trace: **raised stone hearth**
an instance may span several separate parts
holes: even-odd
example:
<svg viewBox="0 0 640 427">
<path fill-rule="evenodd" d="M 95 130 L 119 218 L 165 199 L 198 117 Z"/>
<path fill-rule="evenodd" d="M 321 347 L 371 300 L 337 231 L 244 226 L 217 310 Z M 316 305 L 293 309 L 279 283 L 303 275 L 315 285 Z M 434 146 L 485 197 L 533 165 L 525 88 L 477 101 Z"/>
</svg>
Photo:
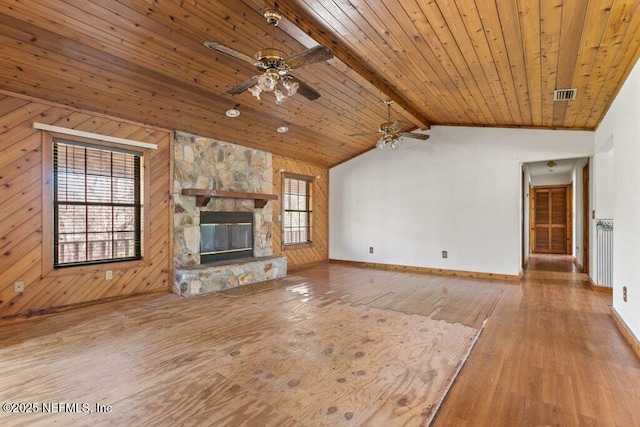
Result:
<svg viewBox="0 0 640 427">
<path fill-rule="evenodd" d="M 274 257 L 272 247 L 272 206 L 277 200 L 268 201 L 263 207 L 257 207 L 254 199 L 223 196 L 232 193 L 272 194 L 273 188 L 272 177 L 273 173 L 272 158 L 270 153 L 216 140 L 176 131 L 174 149 L 174 187 L 173 191 L 174 211 L 174 274 L 173 291 L 183 296 L 192 296 L 238 286 L 284 277 L 287 269 L 285 257 Z M 202 211 L 217 212 L 250 212 L 254 214 L 253 258 L 202 264 L 200 258 L 200 215 Z M 211 190 L 223 195 L 210 198 L 203 207 L 202 198 L 189 194 L 183 194 L 183 189 Z"/>
<path fill-rule="evenodd" d="M 176 270 L 174 283 L 173 292 L 187 297 L 196 296 L 239 286 L 252 284 L 283 277 L 287 274 L 286 257 L 262 257 L 260 258 L 250 258 L 240 261 L 236 260 L 232 261 L 217 262 L 217 263 L 186 268 Z"/>
</svg>

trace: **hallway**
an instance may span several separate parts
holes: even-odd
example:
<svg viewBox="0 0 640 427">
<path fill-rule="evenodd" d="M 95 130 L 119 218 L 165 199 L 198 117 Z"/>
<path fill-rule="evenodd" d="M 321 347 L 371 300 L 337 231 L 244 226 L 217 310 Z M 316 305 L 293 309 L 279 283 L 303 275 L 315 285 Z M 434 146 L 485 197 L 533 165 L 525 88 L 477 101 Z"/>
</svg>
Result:
<svg viewBox="0 0 640 427">
<path fill-rule="evenodd" d="M 524 267 L 525 271 L 541 271 L 550 272 L 573 273 L 580 273 L 580 272 L 571 255 L 558 255 L 536 254 L 531 254 L 527 262 Z"/>
</svg>

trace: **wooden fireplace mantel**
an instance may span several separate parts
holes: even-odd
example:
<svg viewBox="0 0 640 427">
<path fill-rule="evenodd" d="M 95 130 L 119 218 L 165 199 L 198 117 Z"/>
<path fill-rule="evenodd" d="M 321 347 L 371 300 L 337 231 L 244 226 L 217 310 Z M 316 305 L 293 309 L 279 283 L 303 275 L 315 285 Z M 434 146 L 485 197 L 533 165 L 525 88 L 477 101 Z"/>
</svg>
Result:
<svg viewBox="0 0 640 427">
<path fill-rule="evenodd" d="M 186 188 L 182 190 L 182 195 L 195 196 L 197 206 L 202 207 L 206 206 L 212 197 L 223 198 L 248 199 L 253 199 L 255 208 L 263 208 L 269 200 L 278 200 L 278 195 L 256 193 L 240 192 L 190 188 Z"/>
</svg>

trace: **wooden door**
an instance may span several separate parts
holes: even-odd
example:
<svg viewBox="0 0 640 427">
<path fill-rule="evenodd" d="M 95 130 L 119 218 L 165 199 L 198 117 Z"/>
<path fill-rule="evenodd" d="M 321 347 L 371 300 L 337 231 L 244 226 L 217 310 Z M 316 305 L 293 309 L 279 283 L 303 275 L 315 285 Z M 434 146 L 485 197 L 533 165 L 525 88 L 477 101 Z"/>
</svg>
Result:
<svg viewBox="0 0 640 427">
<path fill-rule="evenodd" d="M 534 253 L 569 254 L 571 245 L 570 206 L 571 200 L 570 195 L 569 186 L 550 186 L 548 187 L 535 187 L 533 200 L 534 204 L 533 214 L 534 246 Z"/>
</svg>

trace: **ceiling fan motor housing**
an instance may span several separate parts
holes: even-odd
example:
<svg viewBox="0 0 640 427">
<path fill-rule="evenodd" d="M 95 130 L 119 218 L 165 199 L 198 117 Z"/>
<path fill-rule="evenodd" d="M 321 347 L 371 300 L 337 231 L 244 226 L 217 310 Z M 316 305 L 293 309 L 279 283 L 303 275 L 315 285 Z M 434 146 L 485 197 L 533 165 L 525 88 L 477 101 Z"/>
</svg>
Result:
<svg viewBox="0 0 640 427">
<path fill-rule="evenodd" d="M 392 133 L 393 131 L 393 122 L 384 122 L 386 123 L 382 123 L 379 128 L 379 132 L 384 133 Z"/>
<path fill-rule="evenodd" d="M 277 26 L 279 22 L 281 19 L 281 14 L 275 10 L 271 9 L 269 9 L 265 11 L 264 16 L 266 19 L 268 24 L 272 26 Z"/>
<path fill-rule="evenodd" d="M 286 74 L 289 70 L 289 68 L 285 62 L 285 56 L 284 52 L 278 49 L 274 48 L 266 48 L 257 52 L 255 56 L 258 61 L 255 65 L 261 71 L 265 71 L 271 69 L 276 69 L 280 75 Z"/>
</svg>

